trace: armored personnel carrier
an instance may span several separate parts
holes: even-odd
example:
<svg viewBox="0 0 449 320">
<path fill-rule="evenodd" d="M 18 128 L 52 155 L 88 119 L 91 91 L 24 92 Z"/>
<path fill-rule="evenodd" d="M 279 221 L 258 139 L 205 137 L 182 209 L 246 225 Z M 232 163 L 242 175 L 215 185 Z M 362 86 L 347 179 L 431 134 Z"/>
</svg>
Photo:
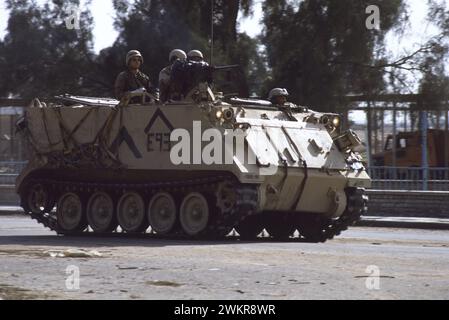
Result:
<svg viewBox="0 0 449 320">
<path fill-rule="evenodd" d="M 180 100 L 159 103 L 155 97 L 143 91 L 132 92 L 120 102 L 112 99 L 80 97 L 66 95 L 58 97 L 60 102 L 48 104 L 35 99 L 27 109 L 24 117 L 17 125 L 28 141 L 33 153 L 28 165 L 17 179 L 16 186 L 24 210 L 34 219 L 60 234 L 99 233 L 148 233 L 165 237 L 212 238 L 223 237 L 235 229 L 242 239 L 253 239 L 265 229 L 272 239 L 286 239 L 297 233 L 304 241 L 321 242 L 330 239 L 354 223 L 367 209 L 366 187 L 370 187 L 370 179 L 355 149 L 361 144 L 353 131 L 341 132 L 339 115 L 318 112 L 292 104 L 276 106 L 267 101 L 224 96 L 220 93 L 213 93 L 208 82 L 198 76 L 196 82 L 184 88 Z M 129 103 L 137 96 L 142 98 L 141 103 Z"/>
</svg>

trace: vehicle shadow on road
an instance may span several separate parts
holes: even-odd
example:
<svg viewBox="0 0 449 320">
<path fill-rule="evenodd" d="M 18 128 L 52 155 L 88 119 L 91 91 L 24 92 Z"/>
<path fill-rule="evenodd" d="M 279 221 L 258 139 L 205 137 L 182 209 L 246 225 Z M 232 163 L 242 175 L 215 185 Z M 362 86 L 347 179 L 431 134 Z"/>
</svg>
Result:
<svg viewBox="0 0 449 320">
<path fill-rule="evenodd" d="M 95 247 L 107 247 L 134 246 L 148 247 L 193 246 L 225 245 L 236 244 L 244 244 L 270 242 L 289 242 L 293 243 L 304 242 L 298 238 L 293 238 L 286 240 L 280 241 L 269 238 L 260 238 L 253 240 L 242 240 L 235 237 L 228 237 L 217 240 L 195 239 L 166 239 L 152 236 L 148 234 L 136 235 L 96 236 L 98 235 L 90 235 L 85 236 L 41 235 L 26 235 L 0 236 L 0 245 L 16 245 L 39 246 L 50 246 L 63 247 L 72 246 Z"/>
</svg>

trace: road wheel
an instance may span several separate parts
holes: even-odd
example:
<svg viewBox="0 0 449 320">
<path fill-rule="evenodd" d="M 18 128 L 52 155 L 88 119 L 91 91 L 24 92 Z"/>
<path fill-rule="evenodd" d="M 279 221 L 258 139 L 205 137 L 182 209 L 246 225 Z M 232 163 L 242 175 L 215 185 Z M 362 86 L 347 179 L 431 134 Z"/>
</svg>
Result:
<svg viewBox="0 0 449 320">
<path fill-rule="evenodd" d="M 145 206 L 144 202 L 142 198 L 138 193 L 134 192 L 126 192 L 120 199 L 117 206 L 117 218 L 120 225 L 123 230 L 130 233 L 139 232 L 145 231 L 148 226 L 148 223 L 146 217 L 145 210 Z"/>
<path fill-rule="evenodd" d="M 95 192 L 90 198 L 88 202 L 87 209 L 87 218 L 90 226 L 94 232 L 109 232 L 117 228 L 117 223 L 114 210 L 114 204 L 112 199 L 107 193 L 103 192 Z"/>
<path fill-rule="evenodd" d="M 38 213 L 50 212 L 53 208 L 55 204 L 54 198 L 48 188 L 42 184 L 38 183 L 33 185 L 26 190 L 24 199 L 22 199 L 22 204 L 27 212 Z"/>
<path fill-rule="evenodd" d="M 206 229 L 209 221 L 209 206 L 207 201 L 205 197 L 200 193 L 192 192 L 185 197 L 181 205 L 180 210 L 180 219 L 181 225 L 185 233 L 191 236 L 197 235 Z"/>
<path fill-rule="evenodd" d="M 58 201 L 56 213 L 57 217 L 57 222 L 60 228 L 64 231 L 82 231 L 87 227 L 87 223 L 84 214 L 84 206 L 81 199 L 78 195 L 74 193 L 69 192 L 62 195 Z"/>
<path fill-rule="evenodd" d="M 161 192 L 153 196 L 149 204 L 148 211 L 148 220 L 151 226 L 152 230 L 159 234 L 167 234 L 172 230 L 175 223 L 176 222 L 177 212 L 175 201 L 171 195 L 167 193 Z"/>
</svg>

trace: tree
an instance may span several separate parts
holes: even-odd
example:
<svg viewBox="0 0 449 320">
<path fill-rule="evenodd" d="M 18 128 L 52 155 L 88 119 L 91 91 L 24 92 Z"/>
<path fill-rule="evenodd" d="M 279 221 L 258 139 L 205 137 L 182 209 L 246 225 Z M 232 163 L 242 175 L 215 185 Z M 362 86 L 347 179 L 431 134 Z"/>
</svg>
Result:
<svg viewBox="0 0 449 320">
<path fill-rule="evenodd" d="M 428 4 L 430 9 L 428 13 L 428 21 L 434 23 L 439 29 L 439 33 L 427 42 L 429 49 L 426 55 L 417 61 L 419 68 L 422 73 L 422 78 L 419 87 L 419 91 L 423 96 L 423 102 L 422 107 L 428 109 L 438 109 L 446 106 L 443 101 L 449 101 L 449 79 L 447 67 L 449 52 L 449 9 L 446 2 L 433 0 L 429 0 Z"/>
<path fill-rule="evenodd" d="M 244 76 L 246 80 L 248 88 L 246 89 L 252 96 L 263 96 L 261 89 L 267 80 L 268 75 L 268 71 L 266 67 L 266 58 L 264 52 L 260 47 L 260 41 L 257 37 L 256 39 L 250 37 L 244 33 L 238 33 L 234 50 L 230 56 L 231 63 L 239 64 L 244 71 Z"/>
<path fill-rule="evenodd" d="M 0 95 L 6 96 L 11 95 L 19 95 L 25 98 L 31 98 L 35 96 L 48 96 L 69 92 L 77 94 L 89 93 L 88 86 L 84 77 L 90 67 L 90 62 L 93 58 L 92 45 L 92 34 L 91 30 L 92 18 L 89 11 L 80 12 L 80 29 L 70 29 L 66 27 L 65 19 L 70 18 L 71 12 L 66 9 L 70 6 L 79 6 L 79 0 L 61 1 L 63 0 L 55 0 L 40 7 L 33 1 L 22 0 L 18 1 L 7 0 L 6 4 L 10 12 L 5 40 L 0 46 L 1 53 L 0 72 L 3 76 L 0 85 Z"/>
<path fill-rule="evenodd" d="M 384 87 L 384 68 L 375 66 L 385 64 L 386 60 L 382 54 L 383 42 L 386 32 L 401 22 L 401 13 L 405 9 L 401 0 L 358 1 L 348 0 L 333 1 L 329 0 L 305 0 L 296 5 L 288 0 L 266 0 L 263 5 L 264 17 L 264 29 L 262 41 L 266 46 L 269 66 L 272 70 L 272 80 L 265 84 L 266 92 L 272 87 L 286 87 L 290 91 L 293 100 L 304 105 L 311 105 L 320 110 L 333 112 L 335 105 L 335 97 L 351 93 L 373 93 L 382 91 Z M 374 4 L 380 8 L 380 30 L 370 30 L 365 26 L 368 15 L 364 12 L 368 6 Z"/>
<path fill-rule="evenodd" d="M 115 23 L 119 36 L 113 46 L 102 51 L 97 60 L 98 64 L 95 69 L 99 71 L 96 77 L 103 83 L 113 83 L 117 73 L 123 70 L 125 53 L 131 49 L 136 49 L 142 52 L 145 60 L 143 71 L 149 75 L 153 83 L 157 84 L 159 71 L 168 64 L 168 53 L 175 48 L 180 48 L 186 51 L 193 49 L 199 49 L 205 54 L 206 60 L 210 60 L 211 22 L 211 0 L 176 1 L 172 0 L 136 0 L 132 4 L 126 0 L 114 0 L 114 7 L 117 13 Z M 251 0 L 215 0 L 213 17 L 214 25 L 214 51 L 213 63 L 218 65 L 239 63 L 247 75 L 252 75 L 255 69 L 251 66 L 260 65 L 259 57 L 257 53 L 257 41 L 237 32 L 237 20 L 238 10 L 243 10 L 244 14 L 250 14 Z"/>
<path fill-rule="evenodd" d="M 24 97 L 45 96 L 67 93 L 101 96 L 111 96 L 116 75 L 125 68 L 125 54 L 131 49 L 138 49 L 143 53 L 145 60 L 143 71 L 150 75 L 152 82 L 157 85 L 159 72 L 168 62 L 168 53 L 175 48 L 182 48 L 187 51 L 193 49 L 200 49 L 209 59 L 211 35 L 211 4 L 214 3 L 214 64 L 240 64 L 248 77 L 255 79 L 256 66 L 263 65 L 257 53 L 258 41 L 237 32 L 237 16 L 240 9 L 245 14 L 250 14 L 252 0 L 198 0 L 186 1 L 164 0 L 136 0 L 132 2 L 125 0 L 113 0 L 116 13 L 115 26 L 120 35 L 112 46 L 103 50 L 96 56 L 92 49 L 92 18 L 88 9 L 80 13 L 80 30 L 66 28 L 65 21 L 69 16 L 68 6 L 79 6 L 79 0 L 54 0 L 42 6 L 37 5 L 36 0 L 7 0 L 7 7 L 10 11 L 7 34 L 3 43 L 0 43 L 0 73 L 9 76 L 0 78 L 0 95 L 20 95 Z M 257 81 L 251 81 L 255 86 Z"/>
</svg>

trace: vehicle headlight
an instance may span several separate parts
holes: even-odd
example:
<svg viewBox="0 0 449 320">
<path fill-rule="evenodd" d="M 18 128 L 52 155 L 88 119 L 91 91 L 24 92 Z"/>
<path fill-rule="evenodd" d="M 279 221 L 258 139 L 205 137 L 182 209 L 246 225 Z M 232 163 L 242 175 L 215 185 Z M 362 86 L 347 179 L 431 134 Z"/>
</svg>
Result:
<svg viewBox="0 0 449 320">
<path fill-rule="evenodd" d="M 221 110 L 217 110 L 215 114 L 215 116 L 217 119 L 221 119 L 223 116 L 223 112 Z"/>
<path fill-rule="evenodd" d="M 337 128 L 339 127 L 340 123 L 340 118 L 338 116 L 334 116 L 336 117 L 333 117 L 332 122 L 333 126 Z"/>
</svg>

